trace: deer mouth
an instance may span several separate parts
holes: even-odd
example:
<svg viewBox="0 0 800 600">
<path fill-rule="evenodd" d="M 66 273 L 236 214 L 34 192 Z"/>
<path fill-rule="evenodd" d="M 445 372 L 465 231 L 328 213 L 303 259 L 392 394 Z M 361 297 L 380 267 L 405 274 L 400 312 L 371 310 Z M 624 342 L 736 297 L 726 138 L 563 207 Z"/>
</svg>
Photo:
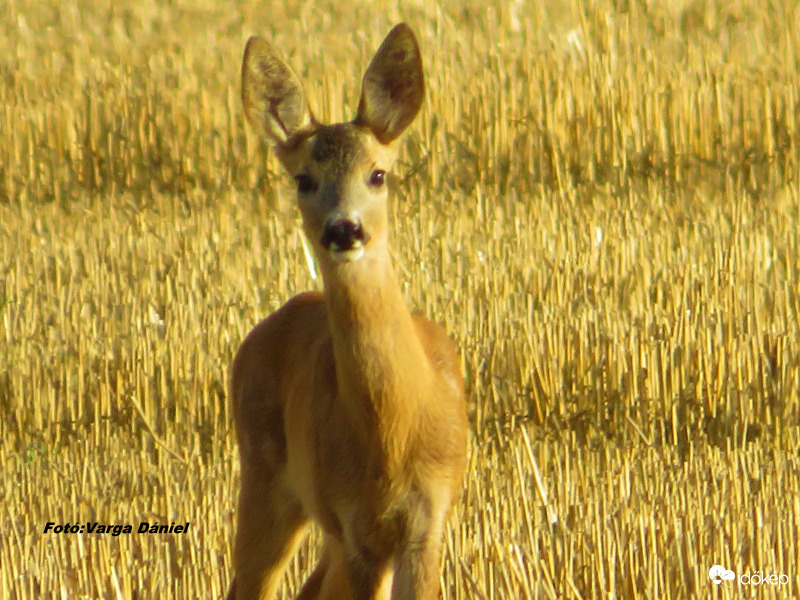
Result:
<svg viewBox="0 0 800 600">
<path fill-rule="evenodd" d="M 345 218 L 340 218 L 326 223 L 320 242 L 322 246 L 337 260 L 356 260 L 363 256 L 365 245 L 370 241 L 370 236 L 364 229 L 360 222 Z"/>
</svg>

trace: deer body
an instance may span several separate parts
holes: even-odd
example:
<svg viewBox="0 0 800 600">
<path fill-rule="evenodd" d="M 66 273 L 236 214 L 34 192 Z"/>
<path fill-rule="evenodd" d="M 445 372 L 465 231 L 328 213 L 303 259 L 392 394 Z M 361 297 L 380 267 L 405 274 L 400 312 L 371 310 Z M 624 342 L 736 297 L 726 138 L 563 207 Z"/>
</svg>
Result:
<svg viewBox="0 0 800 600">
<path fill-rule="evenodd" d="M 325 126 L 313 120 L 296 76 L 260 37 L 249 40 L 243 64 L 243 99 L 248 119 L 258 132 L 275 142 L 279 158 L 298 183 L 298 204 L 323 277 L 324 293 L 308 292 L 295 297 L 257 326 L 244 341 L 233 364 L 231 386 L 242 470 L 234 560 L 236 573 L 229 599 L 273 599 L 286 564 L 312 518 L 323 528 L 324 547 L 320 561 L 298 596 L 301 600 L 437 599 L 443 525 L 457 496 L 465 466 L 467 435 L 465 402 L 455 346 L 441 327 L 408 311 L 390 259 L 384 175 L 394 161 L 394 142 L 418 113 L 424 88 L 419 52 L 411 30 L 400 24 L 388 35 L 365 74 L 358 114 L 354 122 Z"/>
</svg>

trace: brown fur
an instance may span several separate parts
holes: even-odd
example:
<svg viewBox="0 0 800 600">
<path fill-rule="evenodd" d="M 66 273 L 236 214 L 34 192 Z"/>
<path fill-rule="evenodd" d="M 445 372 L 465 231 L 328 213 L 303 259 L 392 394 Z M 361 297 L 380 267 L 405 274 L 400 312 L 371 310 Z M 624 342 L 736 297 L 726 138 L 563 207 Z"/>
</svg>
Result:
<svg viewBox="0 0 800 600">
<path fill-rule="evenodd" d="M 326 291 L 299 294 L 258 325 L 244 340 L 234 362 L 231 382 L 242 475 L 234 556 L 235 578 L 228 598 L 272 600 L 284 569 L 311 518 L 319 523 L 324 533 L 323 557 L 297 597 L 304 600 L 437 599 L 444 522 L 459 493 L 465 464 L 467 428 L 463 386 L 455 346 L 441 327 L 408 311 L 389 255 L 386 185 L 375 184 L 374 171 L 389 169 L 394 159 L 393 142 L 413 120 L 421 105 L 424 87 L 418 47 L 410 29 L 400 24 L 388 35 L 365 74 L 358 117 L 351 123 L 323 126 L 312 118 L 295 75 L 261 38 L 251 38 L 245 52 L 242 91 L 247 117 L 256 130 L 276 143 L 278 155 L 291 175 L 303 175 L 316 185 L 298 196 L 305 232 L 313 244 Z M 368 235 L 363 246 L 339 253 L 321 243 L 324 226 L 338 217 L 358 221 Z"/>
</svg>

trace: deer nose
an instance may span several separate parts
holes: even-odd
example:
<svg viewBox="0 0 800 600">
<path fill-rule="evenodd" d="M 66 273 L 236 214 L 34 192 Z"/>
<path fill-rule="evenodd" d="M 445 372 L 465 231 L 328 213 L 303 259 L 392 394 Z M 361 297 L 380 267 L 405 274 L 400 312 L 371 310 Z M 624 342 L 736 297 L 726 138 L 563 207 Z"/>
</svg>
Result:
<svg viewBox="0 0 800 600">
<path fill-rule="evenodd" d="M 328 221 L 324 228 L 320 243 L 326 250 L 338 252 L 344 252 L 355 248 L 359 248 L 369 242 L 370 236 L 363 228 L 361 223 L 348 218 L 338 218 Z"/>
</svg>

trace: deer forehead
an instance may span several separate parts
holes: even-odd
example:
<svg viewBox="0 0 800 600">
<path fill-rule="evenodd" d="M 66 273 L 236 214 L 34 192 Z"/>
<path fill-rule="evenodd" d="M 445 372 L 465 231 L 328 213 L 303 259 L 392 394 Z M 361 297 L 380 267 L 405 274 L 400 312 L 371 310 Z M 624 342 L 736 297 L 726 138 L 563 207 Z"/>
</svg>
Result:
<svg viewBox="0 0 800 600">
<path fill-rule="evenodd" d="M 370 131 L 351 123 L 341 123 L 328 126 L 321 126 L 303 141 L 304 159 L 299 160 L 310 168 L 329 178 L 341 181 L 353 176 L 364 177 L 363 170 L 373 168 L 388 170 L 395 159 L 393 149 L 378 142 Z"/>
<path fill-rule="evenodd" d="M 324 127 L 309 139 L 309 153 L 312 160 L 329 170 L 340 175 L 345 174 L 357 165 L 369 159 L 369 153 L 365 143 L 367 135 L 359 132 L 352 124 L 339 124 L 331 126 Z"/>
</svg>

